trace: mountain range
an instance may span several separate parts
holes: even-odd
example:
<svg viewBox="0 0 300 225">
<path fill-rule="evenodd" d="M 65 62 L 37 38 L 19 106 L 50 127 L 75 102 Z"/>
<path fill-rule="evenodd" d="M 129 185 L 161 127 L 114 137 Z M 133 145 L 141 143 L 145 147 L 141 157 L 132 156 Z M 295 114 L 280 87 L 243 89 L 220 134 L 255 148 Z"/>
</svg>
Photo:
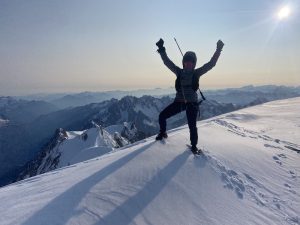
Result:
<svg viewBox="0 0 300 225">
<path fill-rule="evenodd" d="M 116 99 L 120 99 L 126 96 L 142 97 L 144 95 L 148 95 L 158 97 L 166 96 L 175 97 L 175 89 L 171 87 L 169 88 L 165 88 L 145 89 L 129 91 L 116 91 L 94 92 L 69 93 L 51 94 L 39 94 L 24 96 L 15 96 L 18 99 L 41 101 L 45 101 L 52 104 L 61 109 L 69 107 L 73 107 L 87 105 L 87 104 L 100 102 L 114 98 Z M 268 101 L 295 97 L 300 96 L 300 87 L 269 85 L 257 86 L 249 85 L 239 88 L 234 88 L 202 90 L 205 95 L 208 99 L 217 101 L 221 103 L 231 103 L 243 106 L 247 105 L 258 98 Z"/>
<path fill-rule="evenodd" d="M 134 123 L 137 130 L 133 140 L 130 142 L 141 140 L 156 133 L 159 130 L 157 121 L 159 113 L 165 106 L 172 102 L 172 98 L 168 97 L 157 98 L 149 96 L 138 97 L 127 96 L 119 100 L 113 99 L 99 103 L 94 103 L 83 106 L 64 109 L 40 116 L 30 123 L 24 124 L 13 124 L 0 128 L 0 185 L 4 185 L 15 180 L 28 164 L 29 161 L 35 160 L 37 156 L 52 140 L 55 135 L 57 129 L 61 128 L 67 131 L 82 131 L 91 128 L 93 120 L 97 124 L 105 128 L 114 125 L 119 125 L 125 122 Z M 223 104 L 212 101 L 206 101 L 201 109 L 201 118 L 206 118 L 232 111 L 236 109 L 232 104 Z M 185 115 L 186 114 L 182 113 L 170 120 L 168 128 L 173 128 L 181 125 L 186 122 Z"/>
<path fill-rule="evenodd" d="M 123 128 L 124 123 L 134 124 L 136 131 L 133 137 L 124 136 L 120 135 L 131 143 L 153 135 L 159 130 L 157 119 L 160 111 L 171 102 L 174 95 L 171 92 L 175 90 L 168 89 L 138 90 L 131 93 L 139 96 L 145 92 L 158 95 L 162 94 L 171 93 L 164 97 L 154 97 L 146 96 L 140 97 L 126 96 L 122 98 L 120 97 L 131 92 L 126 91 L 96 92 L 87 92 L 69 95 L 61 94 L 23 96 L 24 99 L 9 97 L 0 97 L 0 186 L 7 184 L 15 180 L 33 162 L 39 157 L 56 136 L 56 130 L 61 129 L 68 131 L 83 131 L 89 129 L 93 126 L 92 121 L 104 128 L 111 127 L 118 128 L 119 134 Z M 208 90 L 204 92 L 207 99 L 201 106 L 200 119 L 205 119 L 235 110 L 246 107 L 264 103 L 275 99 L 279 99 L 300 96 L 300 87 L 292 87 L 268 85 L 262 86 L 250 86 L 239 88 L 234 88 L 219 90 Z M 185 114 L 182 113 L 168 121 L 168 128 L 174 128 L 182 125 L 186 123 Z M 53 104 L 61 99 L 66 99 L 67 95 L 77 100 L 58 105 Z M 118 97 L 97 103 L 89 103 L 100 99 L 114 97 Z M 87 103 L 87 105 L 75 106 Z"/>
</svg>

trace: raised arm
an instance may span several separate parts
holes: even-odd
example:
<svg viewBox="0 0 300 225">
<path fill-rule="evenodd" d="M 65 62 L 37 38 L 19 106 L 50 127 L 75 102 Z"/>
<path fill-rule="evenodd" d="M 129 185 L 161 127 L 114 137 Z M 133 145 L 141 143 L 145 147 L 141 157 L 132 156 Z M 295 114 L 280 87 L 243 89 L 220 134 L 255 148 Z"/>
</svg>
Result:
<svg viewBox="0 0 300 225">
<path fill-rule="evenodd" d="M 164 42 L 161 38 L 156 44 L 158 48 L 158 50 L 157 50 L 160 55 L 162 59 L 164 64 L 177 76 L 177 75 L 180 70 L 180 68 L 173 63 L 169 58 L 166 53 L 165 47 L 163 46 Z"/>
<path fill-rule="evenodd" d="M 220 39 L 217 43 L 217 48 L 213 56 L 209 62 L 205 64 L 201 67 L 196 69 L 195 72 L 198 77 L 202 76 L 204 74 L 213 68 L 216 64 L 223 48 L 224 44 Z"/>
</svg>

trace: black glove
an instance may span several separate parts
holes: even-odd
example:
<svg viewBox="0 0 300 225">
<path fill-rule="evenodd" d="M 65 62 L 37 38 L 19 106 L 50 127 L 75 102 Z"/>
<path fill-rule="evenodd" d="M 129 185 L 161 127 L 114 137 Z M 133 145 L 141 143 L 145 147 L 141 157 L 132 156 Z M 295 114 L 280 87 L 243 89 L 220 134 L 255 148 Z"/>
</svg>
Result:
<svg viewBox="0 0 300 225">
<path fill-rule="evenodd" d="M 217 43 L 217 50 L 220 50 L 220 52 L 223 48 L 224 44 L 220 39 Z"/>
<path fill-rule="evenodd" d="M 162 48 L 164 44 L 163 38 L 162 40 L 160 37 L 160 39 L 156 44 L 158 48 Z"/>
<path fill-rule="evenodd" d="M 165 51 L 165 47 L 164 46 L 163 47 L 164 43 L 163 39 L 160 38 L 160 39 L 156 44 L 158 48 L 157 52 L 158 51 L 160 53 Z"/>
</svg>

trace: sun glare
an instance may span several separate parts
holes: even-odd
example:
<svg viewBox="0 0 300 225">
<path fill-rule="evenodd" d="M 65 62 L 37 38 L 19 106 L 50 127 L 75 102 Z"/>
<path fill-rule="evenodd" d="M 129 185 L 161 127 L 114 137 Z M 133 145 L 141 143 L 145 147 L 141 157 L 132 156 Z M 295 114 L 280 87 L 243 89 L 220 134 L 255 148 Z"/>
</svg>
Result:
<svg viewBox="0 0 300 225">
<path fill-rule="evenodd" d="M 286 7 L 282 7 L 279 11 L 277 15 L 279 20 L 285 19 L 290 16 L 291 11 L 289 6 L 284 6 Z"/>
</svg>

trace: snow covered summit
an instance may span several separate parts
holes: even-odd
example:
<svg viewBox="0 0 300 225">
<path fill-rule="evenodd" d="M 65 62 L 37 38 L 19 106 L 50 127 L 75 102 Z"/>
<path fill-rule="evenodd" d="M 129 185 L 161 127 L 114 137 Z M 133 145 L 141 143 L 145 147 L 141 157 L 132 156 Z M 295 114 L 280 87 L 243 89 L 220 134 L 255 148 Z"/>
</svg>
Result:
<svg viewBox="0 0 300 225">
<path fill-rule="evenodd" d="M 81 224 L 85 225 L 116 224 L 245 224 L 300 224 L 300 126 L 299 122 L 300 98 L 293 98 L 269 103 L 226 114 L 198 123 L 199 139 L 199 146 L 204 148 L 205 156 L 195 158 L 185 144 L 189 142 L 189 134 L 187 126 L 180 127 L 169 132 L 169 138 L 164 142 L 155 142 L 153 137 L 117 151 L 83 162 L 24 180 L 0 189 L 0 224 L 40 225 L 51 224 Z"/>
<path fill-rule="evenodd" d="M 66 131 L 61 128 L 57 129 L 53 137 L 37 156 L 37 157 L 28 163 L 18 177 L 18 181 L 56 169 L 68 166 L 100 156 L 112 151 L 116 148 L 122 147 L 129 144 L 130 142 L 128 138 L 134 138 L 136 131 L 134 124 L 131 125 L 132 129 L 128 128 L 128 123 L 124 123 L 124 125 L 112 126 L 105 128 L 105 129 L 92 121 L 93 127 L 82 131 Z"/>
</svg>

